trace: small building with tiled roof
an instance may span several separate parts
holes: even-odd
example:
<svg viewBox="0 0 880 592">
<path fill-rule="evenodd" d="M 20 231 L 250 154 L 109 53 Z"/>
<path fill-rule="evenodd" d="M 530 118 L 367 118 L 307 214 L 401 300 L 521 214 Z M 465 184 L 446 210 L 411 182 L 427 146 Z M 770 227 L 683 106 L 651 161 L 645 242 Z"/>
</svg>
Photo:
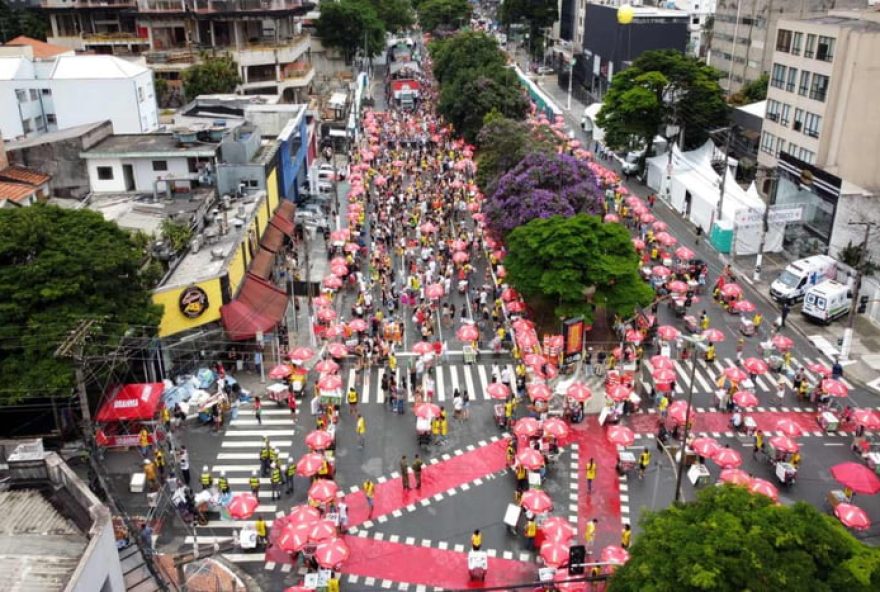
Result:
<svg viewBox="0 0 880 592">
<path fill-rule="evenodd" d="M 14 55 L 25 55 L 35 60 L 51 59 L 63 55 L 76 55 L 72 49 L 65 47 L 48 43 L 22 35 L 20 35 L 8 41 L 4 44 L 0 45 L 0 56 L 7 52 L 3 48 L 29 48 L 24 51 L 18 50 L 11 52 Z"/>
</svg>

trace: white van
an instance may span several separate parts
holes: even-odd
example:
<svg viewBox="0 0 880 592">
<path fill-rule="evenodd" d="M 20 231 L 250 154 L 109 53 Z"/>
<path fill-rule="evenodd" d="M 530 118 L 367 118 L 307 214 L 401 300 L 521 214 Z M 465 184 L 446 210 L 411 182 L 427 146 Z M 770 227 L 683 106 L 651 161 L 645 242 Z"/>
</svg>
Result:
<svg viewBox="0 0 880 592">
<path fill-rule="evenodd" d="M 782 274 L 771 284 L 770 294 L 773 299 L 782 302 L 794 303 L 802 299 L 808 290 L 813 286 L 827 279 L 835 279 L 837 268 L 837 261 L 828 255 L 816 255 L 795 261 L 786 267 Z"/>
<path fill-rule="evenodd" d="M 805 295 L 802 310 L 802 315 L 826 324 L 844 316 L 850 311 L 852 303 L 852 292 L 849 287 L 834 280 L 826 280 L 810 288 Z"/>
</svg>

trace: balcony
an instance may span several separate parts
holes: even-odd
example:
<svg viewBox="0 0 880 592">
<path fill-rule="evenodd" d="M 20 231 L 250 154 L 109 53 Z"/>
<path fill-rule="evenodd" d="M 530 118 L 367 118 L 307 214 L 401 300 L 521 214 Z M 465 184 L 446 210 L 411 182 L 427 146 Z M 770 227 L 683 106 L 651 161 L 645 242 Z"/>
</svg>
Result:
<svg viewBox="0 0 880 592">
<path fill-rule="evenodd" d="M 249 12 L 257 14 L 269 12 L 303 10 L 302 0 L 136 0 L 139 13 L 176 13 L 191 12 L 199 14 L 221 14 Z M 57 2 L 62 0 L 44 0 Z"/>
<path fill-rule="evenodd" d="M 302 88 L 307 86 L 312 83 L 315 75 L 315 68 L 310 64 L 305 63 L 303 64 L 296 64 L 287 68 L 282 71 L 282 79 L 280 83 L 280 88 Z"/>
<path fill-rule="evenodd" d="M 229 50 L 236 62 L 243 66 L 266 65 L 280 63 L 290 63 L 296 61 L 310 49 L 310 35 L 300 35 L 287 40 L 277 42 L 273 41 L 250 43 L 237 49 L 233 48 Z"/>
<path fill-rule="evenodd" d="M 123 9 L 121 8 L 131 9 L 137 6 L 136 0 L 40 0 L 40 6 L 45 9 Z"/>
<path fill-rule="evenodd" d="M 85 47 L 91 46 L 100 45 L 150 45 L 149 39 L 145 37 L 140 37 L 133 33 L 118 32 L 120 33 L 109 33 L 87 34 L 82 36 Z"/>
</svg>

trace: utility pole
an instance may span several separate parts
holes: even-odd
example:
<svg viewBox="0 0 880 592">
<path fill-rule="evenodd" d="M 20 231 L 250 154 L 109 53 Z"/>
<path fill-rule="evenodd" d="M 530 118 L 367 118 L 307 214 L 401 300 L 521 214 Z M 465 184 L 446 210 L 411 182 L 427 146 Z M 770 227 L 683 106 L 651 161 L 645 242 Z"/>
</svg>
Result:
<svg viewBox="0 0 880 592">
<path fill-rule="evenodd" d="M 731 140 L 734 129 L 734 126 L 729 126 L 728 128 L 721 128 L 727 132 L 725 143 L 724 156 L 721 178 L 719 198 L 717 205 L 715 219 L 720 221 L 723 216 L 723 204 L 725 192 L 726 180 L 728 173 L 728 162 L 730 154 Z M 711 228 L 709 230 L 711 233 Z"/>
<path fill-rule="evenodd" d="M 863 274 L 863 269 L 866 257 L 871 229 L 878 224 L 870 221 L 866 222 L 861 222 L 849 221 L 848 226 L 864 226 L 864 237 L 856 269 L 856 277 L 853 292 L 853 296 L 850 309 L 847 326 L 844 331 L 843 342 L 841 346 L 840 357 L 841 360 L 847 360 L 851 351 L 853 331 Z"/>
<path fill-rule="evenodd" d="M 572 93 L 573 79 L 573 69 L 576 63 L 576 59 L 573 55 L 569 61 L 568 84 L 567 99 L 566 110 L 571 110 Z"/>
<path fill-rule="evenodd" d="M 690 430 L 689 426 L 691 418 L 695 379 L 697 348 L 696 346 L 699 340 L 696 336 L 685 338 L 692 350 L 691 357 L 691 365 L 685 421 L 685 426 L 679 451 L 679 463 L 676 481 L 674 500 L 676 502 L 680 501 L 681 495 L 682 482 L 685 466 L 687 440 L 689 435 Z"/>
<path fill-rule="evenodd" d="M 74 363 L 75 378 L 83 425 L 83 433 L 86 443 L 90 443 L 93 437 L 92 423 L 86 388 L 86 382 L 83 368 L 84 358 L 84 344 L 90 335 L 93 325 L 97 322 L 94 318 L 86 320 L 81 320 L 64 341 L 59 345 L 54 354 L 56 358 L 72 359 Z"/>
<path fill-rule="evenodd" d="M 766 238 L 769 227 L 769 221 L 770 207 L 775 201 L 775 193 L 778 182 L 777 174 L 775 170 L 770 170 L 770 184 L 769 199 L 765 206 L 762 221 L 762 229 L 753 277 L 753 281 L 757 282 L 760 281 L 762 261 Z"/>
</svg>

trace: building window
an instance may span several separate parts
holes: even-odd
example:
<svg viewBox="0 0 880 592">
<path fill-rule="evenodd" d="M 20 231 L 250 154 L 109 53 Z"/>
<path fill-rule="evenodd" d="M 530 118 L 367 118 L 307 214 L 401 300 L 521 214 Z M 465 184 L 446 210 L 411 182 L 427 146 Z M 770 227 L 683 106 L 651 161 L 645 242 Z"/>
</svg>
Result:
<svg viewBox="0 0 880 592">
<path fill-rule="evenodd" d="M 761 151 L 769 154 L 773 154 L 773 148 L 775 137 L 774 135 L 767 132 L 763 132 L 761 138 L 761 142 L 760 147 Z"/>
<path fill-rule="evenodd" d="M 803 128 L 804 117 L 804 113 L 805 113 L 803 109 L 797 108 L 795 111 L 795 116 L 793 128 L 796 131 L 801 131 Z"/>
<path fill-rule="evenodd" d="M 804 148 L 799 148 L 797 155 L 798 158 L 809 164 L 813 164 L 815 161 L 815 153 L 811 151 Z"/>
<path fill-rule="evenodd" d="M 53 125 L 57 124 L 57 118 L 55 114 L 46 114 L 46 119 L 48 124 Z"/>
<path fill-rule="evenodd" d="M 789 67 L 787 75 L 787 80 L 785 90 L 789 92 L 795 92 L 798 70 L 797 68 Z"/>
<path fill-rule="evenodd" d="M 781 105 L 781 109 L 779 119 L 779 124 L 788 127 L 790 121 L 790 117 L 791 105 L 783 103 Z"/>
<path fill-rule="evenodd" d="M 772 99 L 768 99 L 767 104 L 766 114 L 766 118 L 771 121 L 778 122 L 779 118 L 780 103 L 777 101 Z"/>
<path fill-rule="evenodd" d="M 699 25 L 700 23 L 700 17 L 698 16 L 696 16 L 692 18 L 692 24 L 695 25 Z"/>
<path fill-rule="evenodd" d="M 22 120 L 22 124 L 23 132 L 26 134 L 30 133 L 33 131 L 32 122 L 30 118 L 29 118 Z"/>
<path fill-rule="evenodd" d="M 804 126 L 803 133 L 814 138 L 818 138 L 821 131 L 821 127 L 822 117 L 814 113 L 806 112 L 804 120 Z"/>
<path fill-rule="evenodd" d="M 803 32 L 795 32 L 792 38 L 791 53 L 794 55 L 800 55 L 802 46 L 803 38 Z"/>
<path fill-rule="evenodd" d="M 138 100 L 139 102 L 143 102 L 145 98 L 144 88 L 142 87 L 137 87 L 138 95 Z"/>
<path fill-rule="evenodd" d="M 776 144 L 773 153 L 774 157 L 778 157 L 779 153 L 783 151 L 785 140 L 780 137 L 776 137 Z"/>
<path fill-rule="evenodd" d="M 162 172 L 168 170 L 168 165 L 167 161 L 163 160 L 153 160 L 152 163 L 152 170 L 156 172 Z"/>
<path fill-rule="evenodd" d="M 782 89 L 784 88 L 786 67 L 780 64 L 773 64 L 771 79 L 771 86 Z"/>
<path fill-rule="evenodd" d="M 17 101 L 20 103 L 23 103 L 28 101 L 28 94 L 26 90 L 20 89 L 16 89 L 15 92 Z"/>
<path fill-rule="evenodd" d="M 816 38 L 817 36 L 814 34 L 807 34 L 806 41 L 804 51 L 804 58 L 813 58 L 815 54 Z"/>
<path fill-rule="evenodd" d="M 43 96 L 51 97 L 52 93 L 51 89 L 45 88 L 41 90 Z"/>
<path fill-rule="evenodd" d="M 800 83 L 798 91 L 798 95 L 805 96 L 808 94 L 810 79 L 810 72 L 805 70 L 801 71 Z"/>
<path fill-rule="evenodd" d="M 792 40 L 792 31 L 783 29 L 779 29 L 777 33 L 776 50 L 782 52 L 789 53 L 790 51 Z"/>
<path fill-rule="evenodd" d="M 33 101 L 37 101 L 39 98 L 39 93 L 37 89 L 31 89 L 29 90 L 30 100 Z"/>
<path fill-rule="evenodd" d="M 829 80 L 828 76 L 813 73 L 812 78 L 812 83 L 810 87 L 809 98 L 819 101 L 824 102 L 826 98 Z"/>
<path fill-rule="evenodd" d="M 97 176 L 99 180 L 113 180 L 114 177 L 113 172 L 113 167 L 107 166 L 100 166 L 96 168 Z"/>
<path fill-rule="evenodd" d="M 833 61 L 835 40 L 834 38 L 825 36 L 818 36 L 818 46 L 816 55 L 816 59 L 823 61 L 829 62 Z"/>
</svg>

